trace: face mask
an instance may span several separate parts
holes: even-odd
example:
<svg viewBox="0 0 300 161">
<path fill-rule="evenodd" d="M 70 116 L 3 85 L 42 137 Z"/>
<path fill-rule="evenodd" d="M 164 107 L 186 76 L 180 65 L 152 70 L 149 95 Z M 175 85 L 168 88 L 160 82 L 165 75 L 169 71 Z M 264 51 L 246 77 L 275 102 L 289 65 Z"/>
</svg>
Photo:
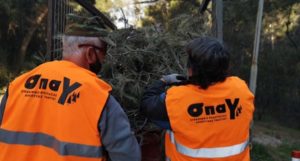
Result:
<svg viewBox="0 0 300 161">
<path fill-rule="evenodd" d="M 95 52 L 96 56 L 96 60 L 97 59 L 95 63 L 90 64 L 89 67 L 90 71 L 96 74 L 97 75 L 100 71 L 102 67 L 102 65 L 99 60 L 97 55 Z"/>
</svg>

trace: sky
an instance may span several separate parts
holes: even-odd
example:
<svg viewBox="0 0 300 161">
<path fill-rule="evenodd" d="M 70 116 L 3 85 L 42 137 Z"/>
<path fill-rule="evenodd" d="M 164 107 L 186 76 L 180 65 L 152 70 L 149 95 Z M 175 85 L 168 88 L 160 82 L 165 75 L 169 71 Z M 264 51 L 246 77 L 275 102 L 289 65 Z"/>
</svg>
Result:
<svg viewBox="0 0 300 161">
<path fill-rule="evenodd" d="M 126 27 L 131 27 L 129 26 L 138 27 L 138 23 L 137 25 L 138 20 L 144 17 L 144 8 L 150 4 L 139 4 L 140 12 L 137 16 L 135 12 L 135 7 L 134 0 L 121 0 L 123 3 L 122 9 L 121 7 L 117 7 L 111 10 L 113 11 L 109 12 L 111 13 L 111 16 L 115 16 L 118 19 L 114 22 L 118 28 L 125 28 L 125 24 L 123 20 L 122 19 L 123 15 L 122 10 L 123 10 L 125 16 L 128 21 L 128 24 L 126 24 Z M 115 1 L 117 0 L 113 0 Z"/>
</svg>

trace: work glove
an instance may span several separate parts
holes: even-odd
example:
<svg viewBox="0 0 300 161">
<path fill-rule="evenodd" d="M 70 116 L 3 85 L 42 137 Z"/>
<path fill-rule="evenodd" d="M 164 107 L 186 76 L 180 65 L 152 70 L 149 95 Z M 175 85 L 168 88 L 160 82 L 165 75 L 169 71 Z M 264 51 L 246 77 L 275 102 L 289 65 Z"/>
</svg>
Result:
<svg viewBox="0 0 300 161">
<path fill-rule="evenodd" d="M 185 76 L 181 74 L 170 74 L 168 75 L 163 75 L 161 79 L 161 80 L 167 84 L 168 85 L 174 84 L 178 84 L 182 82 L 183 81 L 187 80 Z"/>
</svg>

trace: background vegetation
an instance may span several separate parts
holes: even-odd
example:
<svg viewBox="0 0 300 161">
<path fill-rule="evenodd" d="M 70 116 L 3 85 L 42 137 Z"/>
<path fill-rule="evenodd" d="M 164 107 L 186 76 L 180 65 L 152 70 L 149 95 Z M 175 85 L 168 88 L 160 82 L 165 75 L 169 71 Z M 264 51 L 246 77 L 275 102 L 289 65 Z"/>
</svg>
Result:
<svg viewBox="0 0 300 161">
<path fill-rule="evenodd" d="M 147 122 L 138 112 L 140 98 L 144 88 L 148 83 L 164 74 L 176 72 L 185 73 L 185 58 L 184 45 L 193 38 L 204 35 L 211 35 L 211 8 L 203 14 L 199 13 L 201 0 L 164 0 L 142 1 L 135 0 L 129 3 L 134 6 L 136 14 L 145 10 L 145 16 L 138 21 L 139 29 L 127 23 L 127 28 L 118 30 L 111 35 L 116 42 L 118 46 L 110 49 L 107 61 L 103 68 L 102 76 L 114 86 L 114 94 L 122 104 L 129 117 L 134 128 L 138 134 Z M 257 137 L 263 137 L 267 135 L 283 142 L 275 146 L 266 143 L 267 138 L 261 143 L 258 139 L 254 146 L 254 160 L 272 161 L 289 160 L 289 154 L 292 149 L 300 149 L 299 133 L 300 127 L 300 16 L 300 0 L 265 0 L 263 20 L 262 36 L 258 64 L 258 80 L 257 84 L 255 121 L 258 122 L 256 132 Z M 47 0 L 0 0 L 0 89 L 16 76 L 23 72 L 28 70 L 45 61 L 46 54 Z M 231 72 L 248 82 L 250 73 L 258 1 L 250 0 L 244 0 L 236 1 L 224 0 L 224 41 L 231 53 Z M 94 4 L 108 15 L 116 8 L 121 8 L 130 5 L 122 0 L 93 0 Z M 128 17 L 124 16 L 119 21 L 126 23 Z M 149 3 L 148 7 L 140 7 L 145 3 Z M 118 17 L 110 16 L 114 20 L 118 21 Z M 148 125 L 147 128 L 153 129 L 155 127 Z"/>
</svg>

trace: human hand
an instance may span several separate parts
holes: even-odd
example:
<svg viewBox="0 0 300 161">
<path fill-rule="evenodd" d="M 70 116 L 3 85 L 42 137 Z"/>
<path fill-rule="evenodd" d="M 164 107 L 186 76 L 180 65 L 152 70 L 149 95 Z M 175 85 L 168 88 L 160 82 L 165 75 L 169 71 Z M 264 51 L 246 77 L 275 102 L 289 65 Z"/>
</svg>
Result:
<svg viewBox="0 0 300 161">
<path fill-rule="evenodd" d="M 167 75 L 163 75 L 161 79 L 161 80 L 167 84 L 167 85 L 176 83 L 180 83 L 185 80 L 187 80 L 185 76 L 181 74 L 171 74 Z"/>
</svg>

